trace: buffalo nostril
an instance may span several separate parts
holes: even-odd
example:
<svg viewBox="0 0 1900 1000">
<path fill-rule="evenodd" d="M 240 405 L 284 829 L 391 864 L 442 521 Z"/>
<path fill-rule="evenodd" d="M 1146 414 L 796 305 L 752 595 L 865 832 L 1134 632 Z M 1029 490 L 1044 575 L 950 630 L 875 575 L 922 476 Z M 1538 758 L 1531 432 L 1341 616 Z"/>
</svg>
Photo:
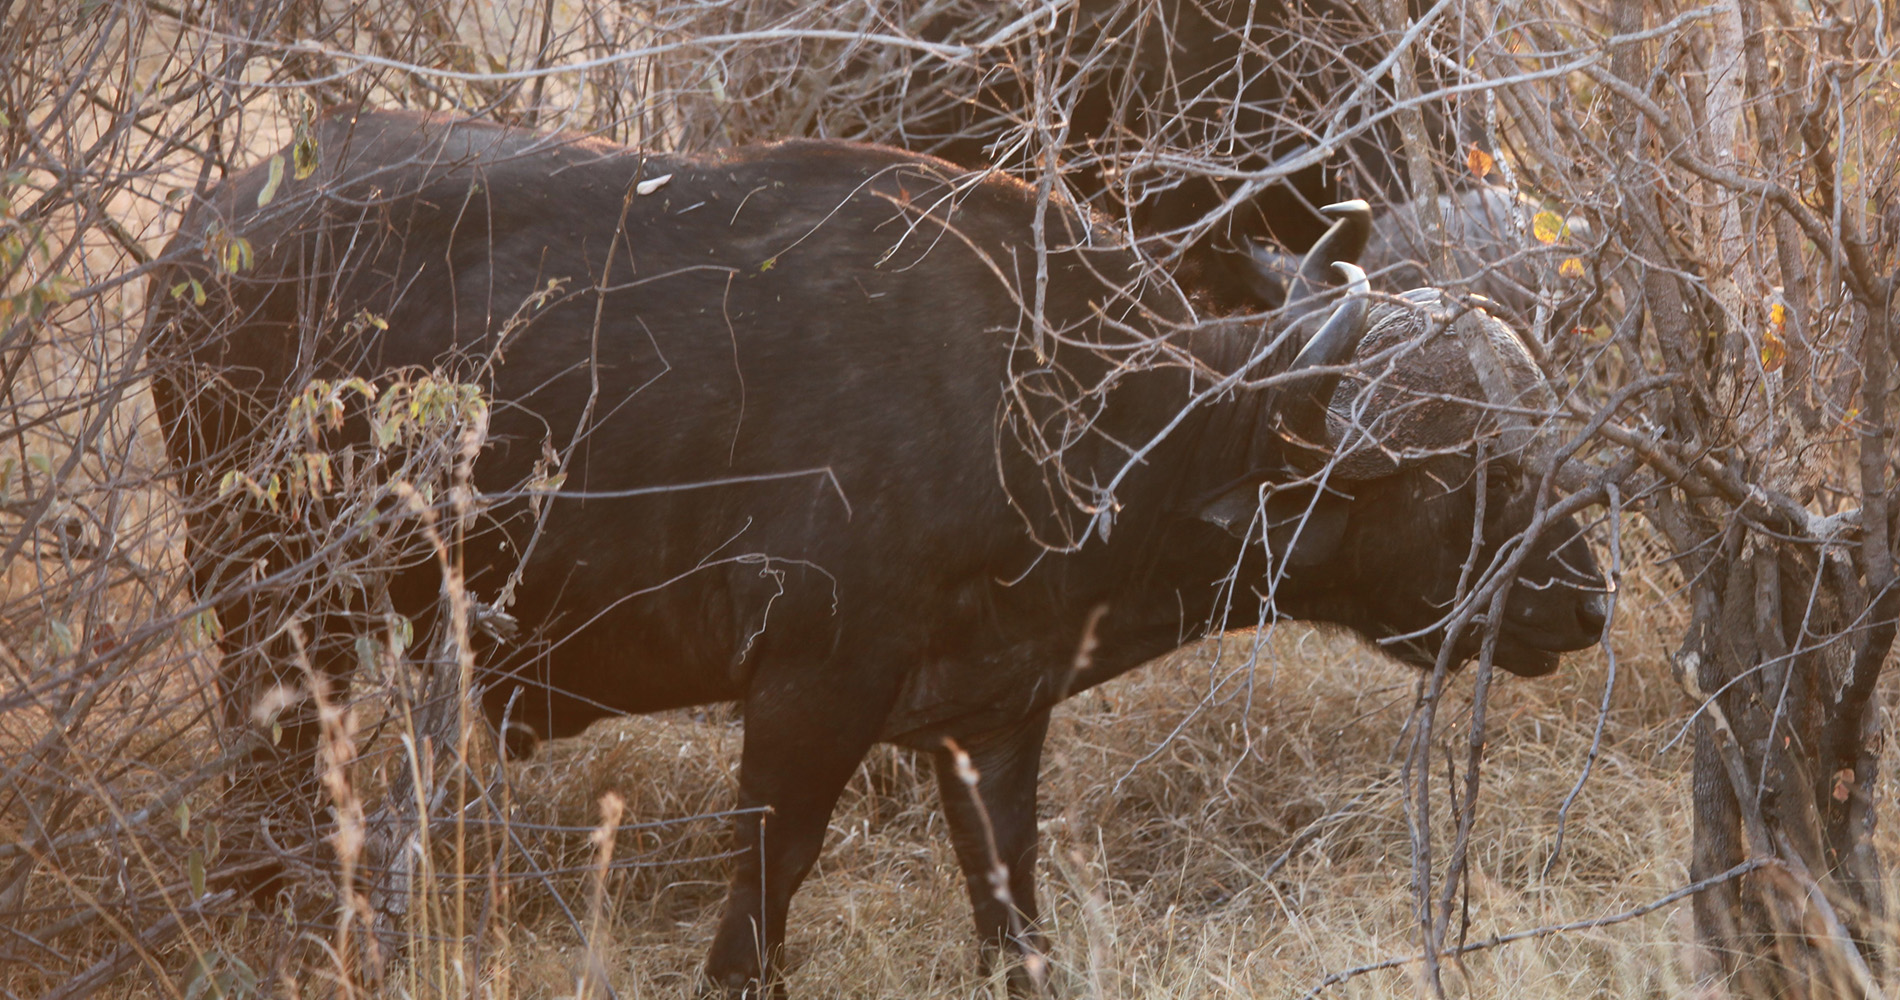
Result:
<svg viewBox="0 0 1900 1000">
<path fill-rule="evenodd" d="M 1607 597 L 1602 594 L 1593 594 L 1583 601 L 1578 607 L 1578 621 L 1583 631 L 1589 636 L 1600 637 L 1606 625 L 1609 611 Z"/>
</svg>

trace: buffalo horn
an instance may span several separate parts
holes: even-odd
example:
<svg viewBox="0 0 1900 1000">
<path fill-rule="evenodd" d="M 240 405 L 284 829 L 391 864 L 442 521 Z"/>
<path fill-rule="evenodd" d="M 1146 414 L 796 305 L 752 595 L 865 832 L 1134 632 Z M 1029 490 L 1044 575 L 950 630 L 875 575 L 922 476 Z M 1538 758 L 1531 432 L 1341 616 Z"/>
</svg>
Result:
<svg viewBox="0 0 1900 1000">
<path fill-rule="evenodd" d="M 1286 370 L 1287 374 L 1340 365 L 1352 358 L 1368 329 L 1369 286 L 1365 272 L 1355 264 L 1342 261 L 1333 263 L 1333 270 L 1347 282 L 1347 294 L 1315 334 L 1305 344 Z M 1282 423 L 1297 439 L 1312 442 L 1325 441 L 1327 408 L 1340 380 L 1340 373 L 1333 372 L 1300 381 L 1282 397 L 1279 407 Z"/>
<path fill-rule="evenodd" d="M 1330 284 L 1331 268 L 1340 263 L 1356 265 L 1370 238 L 1372 226 L 1372 216 L 1369 203 L 1356 199 L 1326 206 L 1320 209 L 1322 213 L 1335 219 L 1334 223 L 1313 245 L 1301 262 L 1287 297 L 1286 307 L 1287 315 L 1298 318 L 1306 309 L 1310 301 L 1326 292 Z"/>
</svg>

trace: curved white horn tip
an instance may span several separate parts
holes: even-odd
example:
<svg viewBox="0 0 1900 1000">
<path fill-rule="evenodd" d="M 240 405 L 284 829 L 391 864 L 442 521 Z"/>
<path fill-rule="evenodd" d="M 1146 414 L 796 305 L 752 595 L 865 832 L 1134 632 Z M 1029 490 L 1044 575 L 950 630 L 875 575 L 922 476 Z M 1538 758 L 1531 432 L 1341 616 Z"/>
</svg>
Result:
<svg viewBox="0 0 1900 1000">
<path fill-rule="evenodd" d="M 1351 199 L 1323 206 L 1319 210 L 1322 214 L 1334 217 L 1359 213 L 1370 214 L 1371 210 L 1369 203 L 1363 199 Z"/>
<path fill-rule="evenodd" d="M 1363 295 L 1369 293 L 1369 284 L 1366 272 L 1354 263 L 1343 261 L 1335 261 L 1331 265 L 1335 273 L 1347 283 L 1349 295 Z"/>
</svg>

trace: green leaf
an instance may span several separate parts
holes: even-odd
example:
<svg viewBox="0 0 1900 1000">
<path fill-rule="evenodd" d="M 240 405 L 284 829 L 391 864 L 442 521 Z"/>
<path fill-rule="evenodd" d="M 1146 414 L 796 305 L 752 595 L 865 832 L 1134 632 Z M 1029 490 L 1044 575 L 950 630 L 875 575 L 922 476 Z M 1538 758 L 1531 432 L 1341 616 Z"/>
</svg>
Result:
<svg viewBox="0 0 1900 1000">
<path fill-rule="evenodd" d="M 204 609 L 181 624 L 187 643 L 199 647 L 208 646 L 221 636 L 221 626 L 214 609 Z"/>
<path fill-rule="evenodd" d="M 200 850 L 194 848 L 190 853 L 187 860 L 187 872 L 194 900 L 202 899 L 205 894 L 206 876 L 202 854 Z"/>
<path fill-rule="evenodd" d="M 214 987 L 212 971 L 213 965 L 211 957 L 207 955 L 199 955 L 193 963 L 193 972 L 183 995 L 184 1000 L 198 1000 Z"/>
<path fill-rule="evenodd" d="M 195 305 L 202 306 L 207 302 L 207 295 L 203 286 L 195 277 L 190 282 L 193 294 L 193 301 Z"/>
<path fill-rule="evenodd" d="M 181 838 L 188 834 L 190 826 L 190 809 L 188 804 L 181 800 L 175 807 L 173 812 L 178 821 L 179 833 Z"/>
<path fill-rule="evenodd" d="M 221 976 L 223 988 L 228 996 L 237 997 L 258 997 L 258 976 L 247 964 L 234 956 L 226 955 L 226 960 L 231 966 L 231 970 Z"/>
<path fill-rule="evenodd" d="M 55 274 L 45 277 L 34 291 L 46 304 L 65 304 L 71 300 L 71 293 L 76 283 L 66 275 Z"/>
<path fill-rule="evenodd" d="M 280 154 L 272 156 L 269 161 L 269 175 L 265 185 L 258 194 L 256 203 L 259 208 L 267 206 L 274 198 L 284 176 L 285 168 L 284 157 Z"/>
<path fill-rule="evenodd" d="M 58 655 L 64 656 L 72 653 L 77 649 L 74 635 L 70 625 L 64 621 L 57 619 L 49 619 L 48 624 Z"/>
</svg>

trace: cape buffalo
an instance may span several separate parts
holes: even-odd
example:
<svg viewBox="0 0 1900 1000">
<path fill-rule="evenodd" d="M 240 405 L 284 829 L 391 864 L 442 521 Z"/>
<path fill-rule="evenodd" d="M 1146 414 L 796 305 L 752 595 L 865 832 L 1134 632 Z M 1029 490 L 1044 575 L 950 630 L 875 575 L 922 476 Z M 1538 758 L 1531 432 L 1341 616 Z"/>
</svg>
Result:
<svg viewBox="0 0 1900 1000">
<path fill-rule="evenodd" d="M 1473 439 L 1491 433 L 1469 401 L 1492 402 L 1442 333 L 1414 361 L 1402 346 L 1367 355 L 1352 385 L 1339 376 L 1362 337 L 1381 344 L 1426 325 L 1431 296 L 1378 302 L 1304 281 L 1283 323 L 1196 323 L 1188 302 L 1076 209 L 998 175 L 969 175 L 941 160 L 873 146 L 801 140 L 690 159 L 446 118 L 362 111 L 328 116 L 282 155 L 222 183 L 188 213 L 152 289 L 159 415 L 191 505 L 190 554 L 202 596 L 218 604 L 233 692 L 283 627 L 258 584 L 323 570 L 324 553 L 297 548 L 289 522 L 230 483 L 267 478 L 286 415 L 312 382 L 431 370 L 482 386 L 491 414 L 472 480 L 485 499 L 458 550 L 469 590 L 488 602 L 509 591 L 520 638 L 489 643 L 485 705 L 514 732 L 561 738 L 605 715 L 736 700 L 745 714 L 739 805 L 770 808 L 738 819 L 732 884 L 706 968 L 713 982 L 740 992 L 774 981 L 789 900 L 817 856 L 835 799 L 870 745 L 888 740 L 933 753 L 983 941 L 1035 920 L 1036 777 L 1050 707 L 1227 622 L 1287 615 L 1351 627 L 1411 664 L 1431 663 L 1476 541 L 1476 573 L 1510 551 L 1520 556 L 1495 661 L 1531 676 L 1600 638 L 1605 583 L 1571 518 L 1530 539 L 1541 447 L 1495 447 L 1481 477 Z M 398 553 L 390 600 L 408 616 L 426 618 L 438 592 L 434 555 Z M 1522 392 L 1548 392 L 1508 328 L 1475 312 L 1462 318 Z M 297 640 L 328 670 L 354 662 L 345 608 Z M 969 751 L 988 816 L 958 791 L 946 739 Z M 1363 211 L 1346 209 L 1314 261 L 1364 238 Z M 1014 910 L 989 885 L 991 845 L 1008 867 Z M 1094 620 L 1095 654 L 1078 671 L 1076 649 Z M 356 579 L 330 574 L 317 583 L 348 591 Z"/>
</svg>

